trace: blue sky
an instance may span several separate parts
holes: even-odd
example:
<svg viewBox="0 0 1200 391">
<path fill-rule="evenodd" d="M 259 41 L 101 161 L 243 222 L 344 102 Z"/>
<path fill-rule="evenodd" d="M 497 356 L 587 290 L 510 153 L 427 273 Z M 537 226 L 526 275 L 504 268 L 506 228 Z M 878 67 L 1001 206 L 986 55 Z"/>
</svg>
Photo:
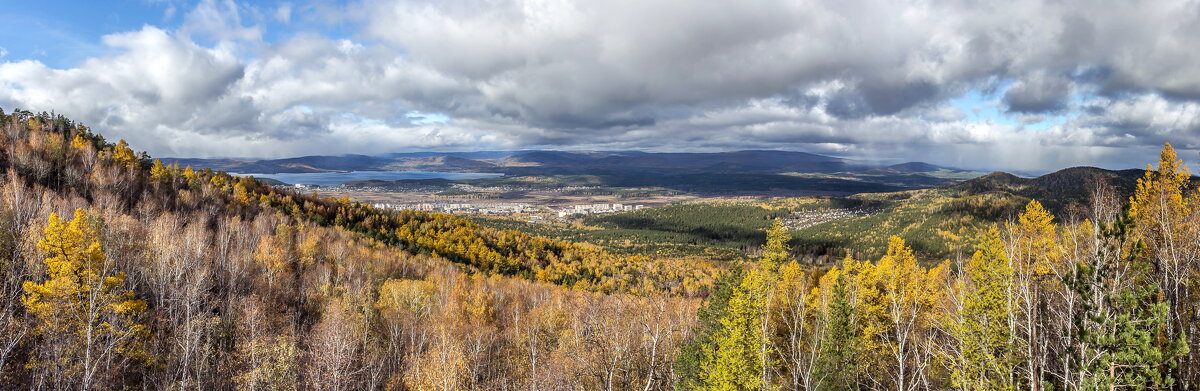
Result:
<svg viewBox="0 0 1200 391">
<path fill-rule="evenodd" d="M 992 123 L 1006 126 L 1037 130 L 1047 130 L 1053 126 L 1060 125 L 1072 114 L 1071 111 L 1051 113 L 1037 116 L 1037 119 L 1030 122 L 1023 122 L 1020 114 L 1009 112 L 1003 100 L 1002 92 L 1011 86 L 1012 82 L 1006 82 L 996 86 L 985 88 L 971 88 L 957 97 L 950 100 L 949 104 L 963 112 L 965 121 L 971 122 Z M 1082 96 L 1076 95 L 1071 98 L 1073 102 L 1082 102 Z"/>
<path fill-rule="evenodd" d="M 109 33 L 134 30 L 145 24 L 166 25 L 178 25 L 179 14 L 168 18 L 166 12 L 170 5 L 165 2 L 152 2 L 137 0 L 114 0 L 106 1 L 0 1 L 0 19 L 7 21 L 0 25 L 0 41 L 8 53 L 7 60 L 38 60 L 58 68 L 71 67 L 86 58 L 103 54 L 107 51 L 100 43 L 100 37 Z"/>
<path fill-rule="evenodd" d="M 1043 170 L 1082 164 L 1118 168 L 1142 165 L 1166 141 L 1184 150 L 1185 160 L 1200 146 L 1200 73 L 1200 2 L 1171 0 L 1135 5 L 1116 0 L 1083 1 L 989 0 L 952 7 L 931 3 L 818 0 L 801 5 L 791 0 L 734 1 L 442 0 L 251 1 L 219 0 L 0 1 L 0 108 L 58 111 L 159 156 L 243 156 L 276 157 L 312 154 L 527 148 L 692 151 L 787 149 L 857 158 L 915 160 L 962 167 Z"/>
<path fill-rule="evenodd" d="M 0 46 L 7 51 L 6 61 L 37 60 L 55 68 L 64 69 L 74 67 L 87 58 L 109 54 L 111 50 L 101 43 L 103 35 L 136 30 L 148 25 L 170 30 L 180 28 L 189 10 L 193 10 L 198 2 L 177 0 L 111 0 L 97 1 L 75 0 L 55 1 L 1 0 L 0 5 L 0 19 L 7 22 L 0 25 Z M 317 6 L 336 9 L 346 4 L 339 1 L 306 2 L 238 1 L 236 5 L 243 10 L 246 24 L 262 27 L 262 40 L 268 44 L 307 30 L 328 37 L 348 37 L 344 24 L 334 20 L 325 20 L 315 15 Z M 287 20 L 281 20 L 280 8 L 290 9 Z"/>
</svg>

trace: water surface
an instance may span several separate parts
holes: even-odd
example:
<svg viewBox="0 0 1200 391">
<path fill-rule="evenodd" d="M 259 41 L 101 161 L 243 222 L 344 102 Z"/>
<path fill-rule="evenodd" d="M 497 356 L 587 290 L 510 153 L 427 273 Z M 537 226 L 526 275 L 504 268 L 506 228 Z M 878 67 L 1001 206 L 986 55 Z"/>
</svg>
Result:
<svg viewBox="0 0 1200 391">
<path fill-rule="evenodd" d="M 268 178 L 291 184 L 298 184 L 328 186 L 354 181 L 377 180 L 391 181 L 409 179 L 445 179 L 454 180 L 486 178 L 503 176 L 503 174 L 495 173 L 456 173 L 412 171 L 353 171 L 349 172 L 294 173 L 261 174 L 253 173 L 236 174 L 242 176 L 253 176 L 257 178 Z"/>
</svg>

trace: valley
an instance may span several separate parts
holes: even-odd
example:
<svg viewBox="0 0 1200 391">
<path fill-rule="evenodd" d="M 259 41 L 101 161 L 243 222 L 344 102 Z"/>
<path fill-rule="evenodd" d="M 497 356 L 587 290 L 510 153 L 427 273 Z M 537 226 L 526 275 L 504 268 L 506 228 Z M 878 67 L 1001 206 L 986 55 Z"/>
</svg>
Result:
<svg viewBox="0 0 1200 391">
<path fill-rule="evenodd" d="M 874 199 L 866 194 L 894 193 L 949 186 L 984 174 L 922 163 L 884 164 L 793 152 L 771 151 L 746 151 L 726 153 L 661 153 L 518 151 L 492 152 L 394 154 L 379 156 L 315 156 L 276 160 L 165 159 L 166 164 L 192 164 L 199 168 L 269 171 L 276 186 L 306 194 L 348 199 L 383 209 L 449 213 L 468 216 L 484 226 L 511 229 L 566 240 L 595 244 L 615 253 L 645 256 L 692 257 L 728 261 L 754 255 L 769 216 L 779 217 L 796 232 L 798 245 L 809 255 L 825 260 L 845 244 L 820 235 L 818 226 L 838 220 L 862 218 L 894 209 L 898 204 Z M 665 215 L 696 216 L 696 208 L 751 227 L 732 241 L 689 232 L 724 229 L 700 224 L 667 230 L 603 222 Z M 342 174 L 342 170 L 394 169 L 398 168 L 429 170 L 428 174 L 446 177 L 389 180 L 360 178 L 362 174 Z M 495 173 L 488 177 L 458 178 L 454 175 L 485 175 L 466 171 Z M 321 177 L 321 184 L 304 183 L 309 176 Z M 940 248 L 933 253 L 945 255 Z"/>
<path fill-rule="evenodd" d="M 691 192 L 662 187 L 611 187 L 599 176 L 505 176 L 469 179 L 434 179 L 350 181 L 339 185 L 296 188 L 299 192 L 361 202 L 383 209 L 450 213 L 468 217 L 482 226 L 515 230 L 543 237 L 594 245 L 616 254 L 726 262 L 757 256 L 771 221 L 780 220 L 789 231 L 795 257 L 813 265 L 830 265 L 847 256 L 874 258 L 886 250 L 886 237 L 897 236 L 905 239 L 921 257 L 929 259 L 963 259 L 975 251 L 970 238 L 980 235 L 988 226 L 1012 219 L 1024 204 L 1036 198 L 1063 218 L 1082 216 L 1093 186 L 1103 184 L 1129 195 L 1142 170 L 1113 171 L 1087 167 L 1070 168 L 1031 179 L 1000 172 L 987 174 L 915 164 L 904 165 L 908 174 L 943 180 L 941 185 L 908 190 L 854 193 L 849 191 L 781 190 L 722 192 Z M 788 173 L 781 176 L 843 178 L 866 174 L 842 173 Z"/>
<path fill-rule="evenodd" d="M 815 180 L 824 185 L 854 181 L 865 187 L 720 190 L 715 181 L 699 190 L 665 180 L 664 186 L 613 186 L 629 178 L 671 178 L 662 174 L 511 176 L 349 182 L 330 186 L 297 185 L 156 160 L 61 117 L 20 111 L 1 117 L 0 184 L 0 282 L 0 336 L 12 346 L 0 358 L 60 357 L 23 366 L 0 363 L 9 384 L 65 386 L 71 384 L 137 385 L 171 380 L 227 389 L 320 383 L 346 365 L 371 370 L 343 378 L 344 384 L 385 390 L 384 382 L 427 390 L 422 376 L 469 385 L 468 389 L 547 388 L 566 382 L 603 383 L 608 363 L 619 362 L 622 388 L 668 390 L 705 380 L 721 337 L 767 328 L 754 347 L 784 341 L 768 352 L 818 359 L 835 355 L 819 347 L 826 334 L 799 331 L 800 326 L 844 334 L 826 346 L 855 346 L 854 360 L 883 360 L 899 339 L 871 328 L 915 327 L 919 357 L 885 366 L 914 369 L 938 389 L 952 388 L 941 375 L 958 363 L 920 369 L 913 363 L 956 352 L 933 342 L 967 343 L 937 320 L 970 315 L 953 300 L 980 300 L 979 286 L 1043 288 L 1058 294 L 1004 313 L 1017 318 L 1044 304 L 1070 312 L 1069 302 L 1098 292 L 1112 298 L 1135 294 L 1107 279 L 1075 280 L 1077 273 L 1128 264 L 1126 285 L 1153 286 L 1150 249 L 1186 245 L 1192 236 L 1166 236 L 1158 229 L 1164 221 L 1195 236 L 1200 210 L 1195 182 L 1167 144 L 1154 171 L 1075 167 L 1028 179 L 1001 172 L 978 176 L 938 168 L 939 184 L 918 186 L 895 178 L 937 178 L 931 174 L 878 174 L 894 184 L 853 179 L 864 172 L 754 174 Z M 67 364 L 89 353 L 121 358 L 97 364 L 107 375 L 90 381 Z M 1121 308 L 1162 332 L 1171 320 L 1151 312 Z M 891 318 L 877 309 L 905 305 L 912 317 Z M 865 369 L 851 372 L 863 386 L 883 380 Z M 1139 288 L 1136 303 L 1170 304 Z M 1186 351 L 1167 346 L 1157 352 L 1184 361 Z M 1042 319 L 1041 327 L 1072 327 L 1063 319 Z M 1126 239 L 1130 229 L 1157 248 Z M 277 368 L 287 374 L 264 378 L 262 368 Z M 191 355 L 188 345 L 203 346 L 211 355 Z M 1111 321 L 1088 314 L 1092 328 Z M 794 365 L 779 361 L 765 364 L 786 371 Z M 85 345 L 82 338 L 96 338 L 108 345 Z M 857 308 L 839 301 L 852 297 L 863 303 Z M 535 354 L 545 367 L 529 369 Z M 159 367 L 155 358 L 179 359 Z M 871 323 L 853 327 L 851 316 Z M 1180 370 L 1181 380 L 1198 374 Z"/>
<path fill-rule="evenodd" d="M 0 11 L 0 390 L 73 391 L 1200 391 L 1200 176 L 1200 16 L 1200 0 L 1116 1 L 984 1 L 190 0 L 6 1 Z"/>
</svg>

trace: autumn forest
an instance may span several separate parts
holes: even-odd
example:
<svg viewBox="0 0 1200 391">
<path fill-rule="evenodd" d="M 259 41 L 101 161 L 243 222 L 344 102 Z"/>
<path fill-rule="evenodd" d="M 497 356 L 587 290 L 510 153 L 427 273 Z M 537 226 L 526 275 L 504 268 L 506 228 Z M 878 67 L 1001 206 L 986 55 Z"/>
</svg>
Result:
<svg viewBox="0 0 1200 391">
<path fill-rule="evenodd" d="M 900 237 L 891 237 L 883 257 L 816 264 L 795 257 L 789 231 L 776 221 L 757 255 L 740 260 L 683 262 L 650 256 L 613 254 L 600 247 L 489 227 L 450 214 L 382 210 L 350 200 L 302 194 L 223 172 L 162 164 L 122 141 L 115 143 L 60 115 L 0 111 L 0 375 L 2 389 L 379 390 L 1193 390 L 1200 387 L 1200 192 L 1169 144 L 1129 195 L 1099 183 L 1091 189 L 1086 208 L 1056 215 L 1034 199 L 1017 213 L 963 241 L 972 251 L 949 259 L 922 259 Z"/>
</svg>

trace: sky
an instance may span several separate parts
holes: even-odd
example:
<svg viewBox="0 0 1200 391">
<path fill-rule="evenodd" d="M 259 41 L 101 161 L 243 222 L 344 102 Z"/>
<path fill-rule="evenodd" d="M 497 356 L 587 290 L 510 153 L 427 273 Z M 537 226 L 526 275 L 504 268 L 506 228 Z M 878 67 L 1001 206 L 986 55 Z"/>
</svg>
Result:
<svg viewBox="0 0 1200 391">
<path fill-rule="evenodd" d="M 529 149 L 674 151 L 795 150 L 850 158 L 909 160 L 966 168 L 1042 171 L 1081 165 L 1131 169 L 1155 161 L 1163 142 L 1173 143 L 1187 163 L 1200 158 L 1200 0 L 894 0 L 436 0 L 258 1 L 202 0 L 0 1 L 0 108 L 60 113 L 155 156 L 272 158 L 320 154 Z"/>
</svg>

